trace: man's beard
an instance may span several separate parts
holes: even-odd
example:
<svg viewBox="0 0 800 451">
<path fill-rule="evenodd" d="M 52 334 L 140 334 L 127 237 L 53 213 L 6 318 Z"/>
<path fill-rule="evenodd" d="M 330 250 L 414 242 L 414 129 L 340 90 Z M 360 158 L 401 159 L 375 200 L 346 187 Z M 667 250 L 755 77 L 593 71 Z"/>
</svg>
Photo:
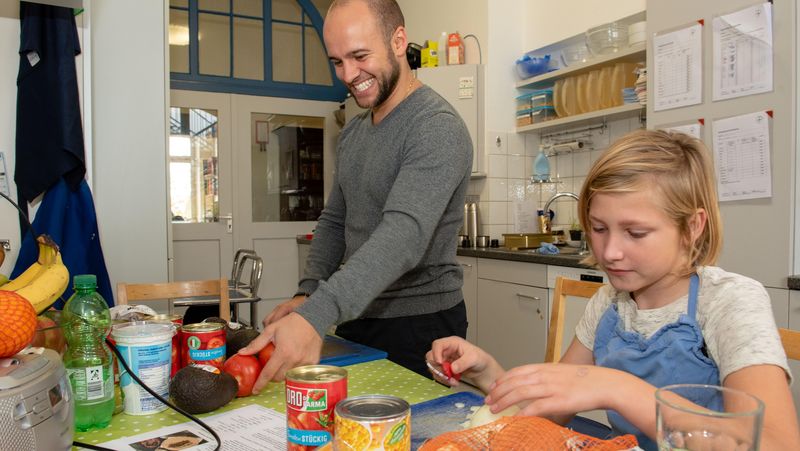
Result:
<svg viewBox="0 0 800 451">
<path fill-rule="evenodd" d="M 376 82 L 378 85 L 378 94 L 374 101 L 369 104 L 360 104 L 357 96 L 353 95 L 354 98 L 359 107 L 369 109 L 377 107 L 383 104 L 390 96 L 396 87 L 399 79 L 400 71 L 399 63 L 394 59 L 390 57 L 390 62 L 391 70 L 388 75 L 385 75 L 381 77 L 376 76 Z"/>
</svg>

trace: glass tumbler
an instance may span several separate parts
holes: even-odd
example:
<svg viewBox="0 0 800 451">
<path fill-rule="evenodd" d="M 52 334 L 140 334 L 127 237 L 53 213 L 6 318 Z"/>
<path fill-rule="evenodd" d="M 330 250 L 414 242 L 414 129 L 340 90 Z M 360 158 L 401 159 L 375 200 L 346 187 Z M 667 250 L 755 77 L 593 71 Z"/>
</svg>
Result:
<svg viewBox="0 0 800 451">
<path fill-rule="evenodd" d="M 758 451 L 763 419 L 764 405 L 761 400 L 745 392 L 720 386 L 687 384 L 665 386 L 655 392 L 656 402 L 657 440 L 660 451 L 675 450 L 730 451 Z M 704 408 L 687 399 L 702 400 L 704 404 L 718 406 L 718 408 Z"/>
</svg>

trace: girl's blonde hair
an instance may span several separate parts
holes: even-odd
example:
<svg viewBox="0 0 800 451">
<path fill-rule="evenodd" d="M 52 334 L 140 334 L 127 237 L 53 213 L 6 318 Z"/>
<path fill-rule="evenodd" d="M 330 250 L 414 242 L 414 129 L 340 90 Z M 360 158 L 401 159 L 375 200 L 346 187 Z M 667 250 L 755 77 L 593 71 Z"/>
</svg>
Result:
<svg viewBox="0 0 800 451">
<path fill-rule="evenodd" d="M 659 130 L 639 130 L 625 135 L 610 146 L 592 166 L 581 190 L 578 209 L 581 226 L 586 232 L 586 239 L 591 241 L 589 210 L 593 197 L 599 193 L 620 193 L 638 191 L 647 183 L 662 194 L 656 200 L 677 226 L 689 252 L 687 273 L 693 272 L 696 266 L 715 264 L 722 246 L 722 227 L 717 196 L 715 174 L 710 153 L 701 141 L 682 133 Z M 689 221 L 699 209 L 704 209 L 707 215 L 706 225 L 702 233 L 692 242 Z"/>
</svg>

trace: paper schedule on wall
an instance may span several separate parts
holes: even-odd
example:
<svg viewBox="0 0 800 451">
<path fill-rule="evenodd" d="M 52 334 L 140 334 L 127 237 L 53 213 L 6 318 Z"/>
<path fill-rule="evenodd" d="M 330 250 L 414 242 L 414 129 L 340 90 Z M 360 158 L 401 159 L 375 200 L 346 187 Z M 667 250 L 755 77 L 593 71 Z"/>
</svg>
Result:
<svg viewBox="0 0 800 451">
<path fill-rule="evenodd" d="M 713 101 L 773 91 L 773 44 L 772 21 L 772 3 L 763 3 L 728 14 L 713 18 Z"/>
<path fill-rule="evenodd" d="M 658 111 L 702 103 L 702 32 L 703 26 L 700 22 L 677 30 L 657 34 L 653 39 L 654 64 L 653 81 L 655 87 L 653 95 L 655 111 Z"/>
<path fill-rule="evenodd" d="M 719 197 L 720 201 L 727 201 L 771 197 L 771 171 L 769 126 L 770 116 L 767 112 L 759 112 L 723 119 L 715 120 L 712 127 L 713 141 L 713 152 L 716 171 Z"/>
</svg>

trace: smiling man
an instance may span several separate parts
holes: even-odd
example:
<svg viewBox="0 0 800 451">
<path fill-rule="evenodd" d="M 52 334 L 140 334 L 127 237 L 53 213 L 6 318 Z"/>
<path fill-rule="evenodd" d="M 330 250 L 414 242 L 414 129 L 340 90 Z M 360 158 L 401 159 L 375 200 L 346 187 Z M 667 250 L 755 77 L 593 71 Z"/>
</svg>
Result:
<svg viewBox="0 0 800 451">
<path fill-rule="evenodd" d="M 271 341 L 277 346 L 255 387 L 260 390 L 269 380 L 281 380 L 290 367 L 319 361 L 322 337 L 335 324 L 339 336 L 386 351 L 389 359 L 419 373 L 429 376 L 423 356 L 434 339 L 451 335 L 465 336 L 467 325 L 462 291 L 463 273 L 457 261 L 455 239 L 463 217 L 463 205 L 471 171 L 472 146 L 466 126 L 450 104 L 415 78 L 405 57 L 408 43 L 402 12 L 394 0 L 336 0 L 328 11 L 323 32 L 327 53 L 338 75 L 360 107 L 369 109 L 346 125 L 339 137 L 334 185 L 319 220 L 297 296 L 276 307 L 264 320 L 265 331 L 241 353 L 253 354 Z"/>
</svg>

